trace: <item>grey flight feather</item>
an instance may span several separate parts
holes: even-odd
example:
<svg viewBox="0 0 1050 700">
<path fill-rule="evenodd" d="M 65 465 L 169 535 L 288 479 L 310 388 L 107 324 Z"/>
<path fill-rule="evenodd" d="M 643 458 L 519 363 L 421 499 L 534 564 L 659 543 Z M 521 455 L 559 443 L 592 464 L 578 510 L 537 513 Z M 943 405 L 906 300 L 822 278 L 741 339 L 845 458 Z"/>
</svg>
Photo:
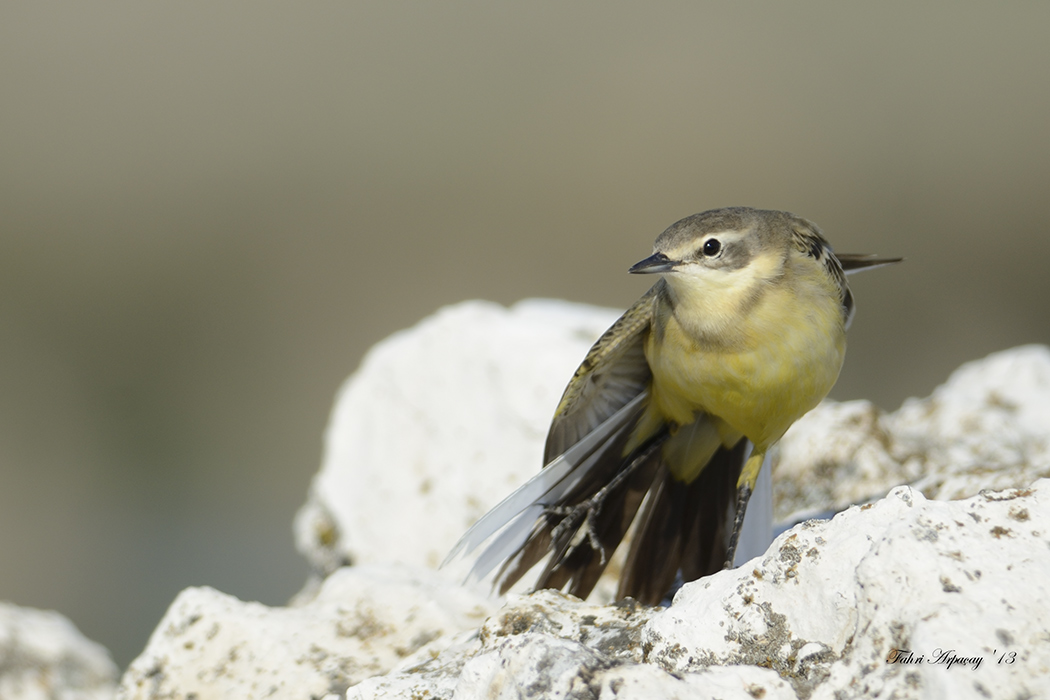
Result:
<svg viewBox="0 0 1050 700">
<path fill-rule="evenodd" d="M 520 520 L 519 515 L 536 505 L 540 508 L 556 500 L 587 475 L 587 460 L 612 435 L 623 429 L 626 424 L 635 417 L 638 405 L 646 399 L 648 392 L 641 392 L 618 411 L 512 493 L 475 523 L 460 539 L 446 558 L 443 566 L 460 554 L 469 554 L 490 537 L 509 524 Z M 489 559 L 489 549 L 505 549 L 511 540 L 499 538 L 479 558 L 472 571 L 472 576 L 483 577 L 492 567 L 481 572 L 480 561 Z M 521 521 L 531 526 L 531 521 Z"/>
</svg>

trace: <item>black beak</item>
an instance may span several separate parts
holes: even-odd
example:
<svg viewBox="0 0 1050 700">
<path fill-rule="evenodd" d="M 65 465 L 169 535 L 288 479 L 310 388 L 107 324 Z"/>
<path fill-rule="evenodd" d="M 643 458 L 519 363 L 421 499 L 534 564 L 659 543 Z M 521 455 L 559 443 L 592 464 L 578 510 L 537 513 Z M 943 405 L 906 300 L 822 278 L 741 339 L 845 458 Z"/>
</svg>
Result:
<svg viewBox="0 0 1050 700">
<path fill-rule="evenodd" d="M 672 270 L 677 263 L 669 258 L 663 253 L 656 253 L 651 256 L 635 264 L 629 269 L 629 273 L 638 274 L 646 274 L 666 272 Z"/>
</svg>

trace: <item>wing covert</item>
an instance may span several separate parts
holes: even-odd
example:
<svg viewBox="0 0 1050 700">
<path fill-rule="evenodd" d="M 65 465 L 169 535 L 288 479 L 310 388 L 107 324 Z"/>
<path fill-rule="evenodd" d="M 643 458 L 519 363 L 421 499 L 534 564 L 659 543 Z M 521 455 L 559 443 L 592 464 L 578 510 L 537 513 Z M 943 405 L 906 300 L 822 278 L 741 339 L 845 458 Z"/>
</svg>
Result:
<svg viewBox="0 0 1050 700">
<path fill-rule="evenodd" d="M 647 388 L 652 377 L 644 352 L 645 340 L 653 318 L 654 301 L 665 282 L 661 280 L 619 318 L 594 344 L 576 371 L 565 390 L 555 413 L 547 438 L 544 456 L 545 465 L 550 463 Z"/>
</svg>

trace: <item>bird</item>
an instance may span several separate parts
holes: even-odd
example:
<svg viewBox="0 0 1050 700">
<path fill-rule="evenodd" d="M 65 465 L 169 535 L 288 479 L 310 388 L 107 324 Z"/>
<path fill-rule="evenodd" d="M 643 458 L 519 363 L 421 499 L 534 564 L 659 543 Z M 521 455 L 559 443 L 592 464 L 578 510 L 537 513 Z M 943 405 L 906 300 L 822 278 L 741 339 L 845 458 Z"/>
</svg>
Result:
<svg viewBox="0 0 1050 700">
<path fill-rule="evenodd" d="M 826 397 L 840 373 L 855 302 L 845 275 L 898 262 L 903 259 L 835 253 L 819 228 L 810 221 L 785 211 L 732 207 L 706 211 L 679 220 L 656 237 L 652 254 L 628 269 L 631 274 L 659 275 L 660 279 L 595 342 L 569 382 L 554 413 L 544 448 L 544 468 L 480 519 L 460 539 L 445 561 L 479 550 L 470 573 L 478 580 L 496 570 L 493 585 L 503 594 L 546 557 L 534 589 L 555 588 L 586 599 L 630 528 L 634 527 L 615 596 L 656 606 L 675 586 L 731 567 L 746 508 L 765 456 L 791 425 Z"/>
</svg>

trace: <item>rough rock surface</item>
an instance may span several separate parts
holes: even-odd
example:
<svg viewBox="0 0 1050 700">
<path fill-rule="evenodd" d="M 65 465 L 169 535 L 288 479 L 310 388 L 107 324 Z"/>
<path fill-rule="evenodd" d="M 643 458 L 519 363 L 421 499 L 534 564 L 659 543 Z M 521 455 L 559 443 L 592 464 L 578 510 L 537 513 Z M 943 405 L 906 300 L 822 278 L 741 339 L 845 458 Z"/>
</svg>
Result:
<svg viewBox="0 0 1050 700">
<path fill-rule="evenodd" d="M 930 501 L 909 487 L 900 487 L 875 504 L 851 508 L 828 521 L 806 521 L 780 536 L 762 558 L 683 587 L 669 609 L 652 609 L 633 604 L 595 605 L 550 590 L 515 597 L 493 614 L 492 602 L 425 572 L 391 564 L 342 569 L 329 578 L 311 603 L 285 609 L 242 603 L 212 591 L 192 589 L 181 595 L 121 684 L 125 698 L 281 697 L 372 698 L 736 698 L 833 699 L 844 697 L 945 698 L 1039 698 L 1050 685 L 1050 519 L 1050 480 L 1041 480 L 1030 488 L 990 492 L 960 501 Z"/>
<path fill-rule="evenodd" d="M 616 312 L 549 302 L 525 302 L 510 309 L 474 302 L 450 308 L 377 346 L 341 393 L 328 431 L 325 462 L 296 524 L 301 548 L 327 579 L 311 587 L 289 608 L 268 608 L 198 588 L 182 593 L 122 683 L 124 696 L 138 698 L 311 696 L 330 698 L 677 698 L 1038 697 L 1050 683 L 1050 609 L 1045 606 L 1050 578 L 1050 481 L 1032 482 L 1050 467 L 1050 350 L 1025 347 L 964 366 L 928 399 L 910 401 L 892 415 L 863 402 L 825 403 L 795 426 L 782 442 L 777 470 L 780 512 L 836 508 L 890 494 L 868 505 L 851 507 L 828 521 L 807 521 L 782 534 L 765 553 L 739 568 L 684 586 L 669 609 L 588 603 L 551 591 L 511 597 L 505 606 L 428 567 L 436 564 L 468 525 L 536 469 L 550 412 L 575 364 Z"/>
<path fill-rule="evenodd" d="M 0 700 L 108 700 L 114 697 L 118 672 L 107 651 L 96 643 L 85 638 L 68 619 L 55 612 L 25 608 L 0 601 Z"/>
<path fill-rule="evenodd" d="M 549 590 L 514 599 L 477 631 L 436 655 L 408 660 L 392 673 L 365 681 L 347 692 L 347 700 L 382 698 L 458 698 L 464 700 L 488 698 L 682 698 L 794 698 L 789 685 L 770 670 L 717 666 L 695 673 L 675 674 L 645 661 L 644 628 L 658 611 L 627 602 L 610 606 L 596 606 Z"/>
<path fill-rule="evenodd" d="M 648 660 L 680 674 L 714 665 L 745 664 L 770 667 L 791 684 L 799 698 L 874 697 L 1038 697 L 1050 684 L 1050 609 L 1045 604 L 1050 588 L 1050 481 L 1042 480 L 1029 489 L 987 492 L 963 501 L 929 501 L 909 487 L 900 487 L 873 505 L 852 508 L 829 521 L 803 523 L 777 538 L 767 554 L 746 566 L 684 586 L 669 609 L 655 616 L 644 632 Z"/>
<path fill-rule="evenodd" d="M 842 403 L 826 401 L 797 422 L 783 438 L 774 457 L 774 507 L 777 520 L 792 522 L 807 514 L 842 508 L 883 496 L 896 485 L 911 484 L 928 498 L 955 499 L 974 495 L 984 488 L 1024 487 L 1039 478 L 1050 477 L 1050 347 L 1031 345 L 996 353 L 984 359 L 964 364 L 928 398 L 907 400 L 898 411 L 887 414 L 865 400 Z"/>
<path fill-rule="evenodd" d="M 121 682 L 121 698 L 210 698 L 317 697 L 339 693 L 369 677 L 388 672 L 402 660 L 432 642 L 478 626 L 498 607 L 498 603 L 479 593 L 454 584 L 428 570 L 388 565 L 342 568 L 327 578 L 313 596 L 287 608 L 271 608 L 255 602 L 244 602 L 209 588 L 189 588 L 177 597 L 152 636 L 145 651 L 131 665 Z"/>
<path fill-rule="evenodd" d="M 801 698 L 884 697 L 904 698 L 1039 697 L 1050 684 L 1050 609 L 1044 604 L 1050 589 L 1050 481 L 1042 480 L 1031 489 L 988 492 L 964 501 L 933 502 L 904 486 L 872 506 L 854 507 L 829 521 L 804 523 L 779 537 L 766 555 L 742 567 L 684 586 L 668 610 L 589 606 L 552 592 L 541 592 L 512 603 L 484 625 L 476 636 L 419 664 L 415 658 L 388 676 L 373 678 L 353 688 L 347 698 L 412 697 L 486 698 L 491 697 L 558 697 Z"/>
</svg>

